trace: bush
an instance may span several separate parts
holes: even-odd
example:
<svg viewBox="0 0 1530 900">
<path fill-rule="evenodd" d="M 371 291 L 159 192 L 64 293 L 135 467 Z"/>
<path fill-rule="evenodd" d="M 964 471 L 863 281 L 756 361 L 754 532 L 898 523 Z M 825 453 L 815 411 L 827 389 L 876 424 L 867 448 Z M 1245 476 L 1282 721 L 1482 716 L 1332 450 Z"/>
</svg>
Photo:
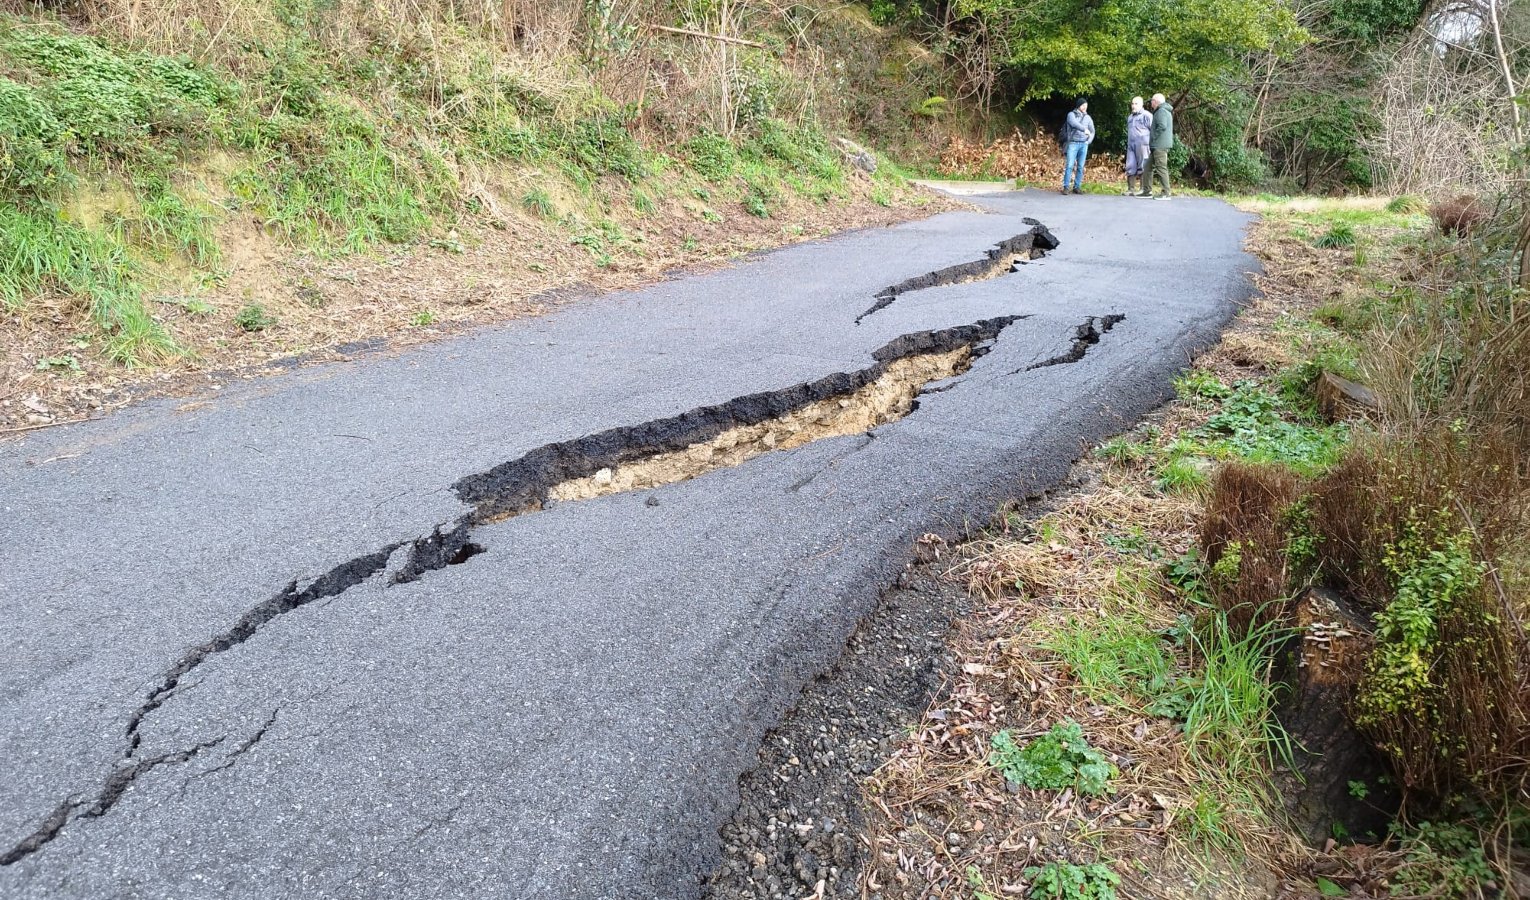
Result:
<svg viewBox="0 0 1530 900">
<path fill-rule="evenodd" d="M 1431 218 L 1442 234 L 1457 236 L 1469 236 L 1483 226 L 1491 217 L 1491 212 L 1484 203 L 1469 194 L 1431 205 L 1428 211 Z"/>
<path fill-rule="evenodd" d="M 709 181 L 720 182 L 733 174 L 738 166 L 738 157 L 735 145 L 725 137 L 712 131 L 704 131 L 686 143 L 684 147 L 686 158 L 692 168 Z"/>
</svg>

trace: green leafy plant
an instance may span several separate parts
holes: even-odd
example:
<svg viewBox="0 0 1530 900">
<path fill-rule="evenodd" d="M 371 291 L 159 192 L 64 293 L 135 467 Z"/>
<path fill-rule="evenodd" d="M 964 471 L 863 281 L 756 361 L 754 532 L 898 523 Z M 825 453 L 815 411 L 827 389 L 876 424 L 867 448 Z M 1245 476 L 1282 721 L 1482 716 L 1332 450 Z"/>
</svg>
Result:
<svg viewBox="0 0 1530 900">
<path fill-rule="evenodd" d="M 63 370 L 73 373 L 78 373 L 82 371 L 78 359 L 72 353 L 58 356 L 42 356 L 37 361 L 35 367 L 36 371 L 48 371 Z"/>
<path fill-rule="evenodd" d="M 429 309 L 421 309 L 412 316 L 410 321 L 413 326 L 419 327 L 428 326 L 434 324 L 437 320 L 435 313 Z"/>
<path fill-rule="evenodd" d="M 1383 564 L 1396 584 L 1394 598 L 1376 615 L 1376 647 L 1369 659 L 1356 706 L 1356 720 L 1362 727 L 1380 725 L 1384 719 L 1404 717 L 1427 724 L 1433 722 L 1442 687 L 1437 678 L 1437 657 L 1440 651 L 1441 625 L 1478 586 L 1486 567 L 1472 558 L 1472 535 L 1463 532 L 1452 535 L 1416 519 L 1407 525 L 1402 539 L 1386 548 Z"/>
<path fill-rule="evenodd" d="M 1349 429 L 1343 424 L 1320 426 L 1294 422 L 1284 416 L 1285 408 L 1282 399 L 1249 379 L 1235 384 L 1219 410 L 1208 418 L 1204 425 L 1192 432 L 1195 437 L 1209 441 L 1208 447 L 1211 451 L 1235 456 L 1251 462 L 1283 463 L 1303 474 L 1317 474 L 1336 462 L 1348 443 Z"/>
<path fill-rule="evenodd" d="M 1204 369 L 1190 369 L 1174 380 L 1174 385 L 1177 396 L 1182 400 L 1205 399 L 1218 400 L 1226 398 L 1232 393 L 1232 389 L 1225 384 L 1213 373 Z"/>
<path fill-rule="evenodd" d="M 1116 888 L 1122 880 L 1106 865 L 1099 863 L 1080 865 L 1055 860 L 1043 866 L 1027 867 L 1023 873 L 1030 886 L 1027 897 L 1033 900 L 1117 900 Z"/>
<path fill-rule="evenodd" d="M 1071 787 L 1085 795 L 1103 795 L 1116 770 L 1100 751 L 1089 746 L 1078 723 L 1070 720 L 1057 724 L 1045 735 L 1022 747 L 1017 746 L 1009 730 L 999 731 L 991 740 L 992 752 L 988 761 L 1010 780 L 1034 789 L 1058 790 Z"/>
<path fill-rule="evenodd" d="M 738 165 L 738 153 L 733 143 L 724 136 L 710 131 L 704 131 L 686 143 L 684 150 L 690 166 L 698 173 L 710 181 L 719 182 L 733 174 Z"/>
<path fill-rule="evenodd" d="M 965 874 L 968 885 L 972 892 L 972 900 L 1000 900 L 997 896 L 989 890 L 987 883 L 978 867 L 970 864 L 966 869 Z"/>
<path fill-rule="evenodd" d="M 1433 896 L 1463 898 L 1484 896 L 1484 885 L 1497 880 L 1478 836 L 1466 825 L 1423 822 L 1414 830 L 1402 830 L 1400 837 L 1405 860 L 1392 877 L 1393 892 L 1407 896 Z"/>
<path fill-rule="evenodd" d="M 276 319 L 267 313 L 263 306 L 257 303 L 252 303 L 241 308 L 234 316 L 233 323 L 239 328 L 247 332 L 257 332 L 265 330 L 276 324 Z"/>
</svg>

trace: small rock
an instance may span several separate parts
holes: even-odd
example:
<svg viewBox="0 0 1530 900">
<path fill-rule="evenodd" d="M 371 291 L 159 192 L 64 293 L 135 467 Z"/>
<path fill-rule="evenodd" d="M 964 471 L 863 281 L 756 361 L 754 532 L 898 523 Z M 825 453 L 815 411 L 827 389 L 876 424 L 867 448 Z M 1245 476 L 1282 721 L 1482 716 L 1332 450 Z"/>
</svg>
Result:
<svg viewBox="0 0 1530 900">
<path fill-rule="evenodd" d="M 594 475 L 594 480 L 597 485 L 610 485 L 614 479 L 614 473 L 612 469 L 608 467 L 598 470 Z"/>
</svg>

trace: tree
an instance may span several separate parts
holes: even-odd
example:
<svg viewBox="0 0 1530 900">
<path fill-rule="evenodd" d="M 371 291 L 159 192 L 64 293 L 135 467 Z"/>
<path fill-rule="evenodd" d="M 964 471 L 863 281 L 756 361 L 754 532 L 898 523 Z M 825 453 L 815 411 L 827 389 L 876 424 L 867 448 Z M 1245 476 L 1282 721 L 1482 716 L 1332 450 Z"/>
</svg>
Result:
<svg viewBox="0 0 1530 900">
<path fill-rule="evenodd" d="M 1156 90 L 1174 96 L 1214 90 L 1230 74 L 1244 69 L 1246 57 L 1257 51 L 1286 52 L 1306 39 L 1290 10 L 1280 0 L 957 0 L 951 8 L 958 18 L 975 20 L 1004 44 L 998 61 L 1014 75 L 1019 87 L 1018 102 L 1063 95 Z"/>
</svg>

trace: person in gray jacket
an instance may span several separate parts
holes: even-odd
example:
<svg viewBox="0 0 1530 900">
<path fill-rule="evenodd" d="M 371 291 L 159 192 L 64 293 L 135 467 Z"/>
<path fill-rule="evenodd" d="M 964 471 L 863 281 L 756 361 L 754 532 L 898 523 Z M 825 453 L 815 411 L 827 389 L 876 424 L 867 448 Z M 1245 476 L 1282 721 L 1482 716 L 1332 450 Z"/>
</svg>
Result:
<svg viewBox="0 0 1530 900">
<path fill-rule="evenodd" d="M 1072 194 L 1082 194 L 1080 187 L 1089 145 L 1095 137 L 1095 127 L 1091 117 L 1087 114 L 1087 101 L 1080 97 L 1076 102 L 1073 110 L 1068 113 L 1064 128 L 1066 161 L 1061 193 L 1065 194 L 1069 193 L 1069 178 L 1072 174 Z"/>
<path fill-rule="evenodd" d="M 1139 96 L 1131 99 L 1131 112 L 1127 119 L 1127 142 L 1125 164 L 1127 187 L 1125 193 L 1129 196 L 1146 196 L 1150 194 L 1148 164 L 1152 122 L 1152 115 L 1145 110 L 1143 98 Z M 1141 180 L 1141 194 L 1138 193 L 1137 182 Z"/>
<path fill-rule="evenodd" d="M 1151 100 L 1153 112 L 1150 144 L 1152 168 L 1152 180 L 1161 184 L 1162 191 L 1154 198 L 1159 200 L 1169 199 L 1170 189 L 1168 155 L 1174 144 L 1173 109 L 1162 93 L 1155 93 Z M 1144 197 L 1151 192 L 1152 184 L 1144 185 Z"/>
</svg>

